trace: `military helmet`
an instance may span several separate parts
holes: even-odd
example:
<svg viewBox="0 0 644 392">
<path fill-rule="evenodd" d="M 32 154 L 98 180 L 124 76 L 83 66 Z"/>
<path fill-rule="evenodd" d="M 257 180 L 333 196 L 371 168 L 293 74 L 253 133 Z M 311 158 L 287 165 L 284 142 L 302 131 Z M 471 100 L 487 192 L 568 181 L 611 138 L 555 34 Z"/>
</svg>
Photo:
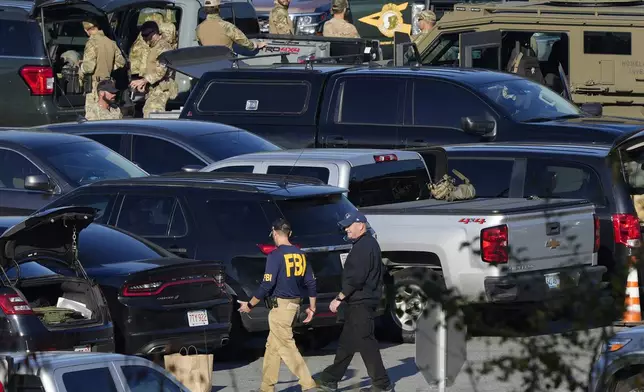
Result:
<svg viewBox="0 0 644 392">
<path fill-rule="evenodd" d="M 333 13 L 336 13 L 341 12 L 347 9 L 348 8 L 348 4 L 347 0 L 332 0 L 332 5 L 331 9 Z"/>
<path fill-rule="evenodd" d="M 436 22 L 437 18 L 436 19 L 436 15 L 433 11 L 429 10 L 424 10 L 420 12 L 418 16 L 418 21 L 423 20 L 431 22 Z"/>
</svg>

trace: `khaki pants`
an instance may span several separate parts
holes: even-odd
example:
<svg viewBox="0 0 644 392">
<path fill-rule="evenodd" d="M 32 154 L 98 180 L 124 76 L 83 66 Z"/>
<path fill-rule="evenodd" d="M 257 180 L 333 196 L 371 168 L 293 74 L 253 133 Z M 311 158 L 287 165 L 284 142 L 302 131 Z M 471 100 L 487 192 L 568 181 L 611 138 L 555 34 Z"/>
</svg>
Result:
<svg viewBox="0 0 644 392">
<path fill-rule="evenodd" d="M 270 330 L 266 346 L 263 364 L 263 369 L 261 389 L 262 392 L 273 392 L 275 384 L 278 382 L 278 378 L 281 362 L 283 360 L 287 367 L 298 379 L 303 391 L 317 387 L 304 360 L 296 346 L 293 337 L 292 324 L 299 308 L 299 299 L 278 299 L 278 307 L 271 310 L 268 318 Z"/>
</svg>

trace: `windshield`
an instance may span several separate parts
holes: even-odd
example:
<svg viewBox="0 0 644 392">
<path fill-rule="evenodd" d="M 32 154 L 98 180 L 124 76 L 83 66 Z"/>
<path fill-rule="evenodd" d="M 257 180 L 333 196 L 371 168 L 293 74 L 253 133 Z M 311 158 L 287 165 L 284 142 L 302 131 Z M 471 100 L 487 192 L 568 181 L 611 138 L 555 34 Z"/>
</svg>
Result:
<svg viewBox="0 0 644 392">
<path fill-rule="evenodd" d="M 583 113 L 579 108 L 548 88 L 532 81 L 523 79 L 514 79 L 484 84 L 477 87 L 478 91 L 483 94 L 514 120 L 520 122 L 545 121 L 566 118 L 582 117 Z"/>
<path fill-rule="evenodd" d="M 252 133 L 245 131 L 237 132 L 221 132 L 203 135 L 195 138 L 199 148 L 203 151 L 214 161 L 225 159 L 234 156 L 250 153 L 282 150 L 280 147 Z"/>
<path fill-rule="evenodd" d="M 55 168 L 68 182 L 76 187 L 101 180 L 118 179 L 149 176 L 148 174 L 136 165 L 110 149 L 99 143 L 89 140 L 85 142 L 70 143 L 54 146 L 48 146 L 35 150 L 41 158 Z"/>
</svg>

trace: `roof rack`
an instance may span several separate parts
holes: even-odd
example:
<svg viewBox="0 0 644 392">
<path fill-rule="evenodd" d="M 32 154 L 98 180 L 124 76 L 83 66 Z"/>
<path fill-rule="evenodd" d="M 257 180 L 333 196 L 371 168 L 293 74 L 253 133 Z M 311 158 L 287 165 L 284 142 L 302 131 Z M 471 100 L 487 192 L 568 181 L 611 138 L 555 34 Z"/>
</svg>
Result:
<svg viewBox="0 0 644 392">
<path fill-rule="evenodd" d="M 195 179 L 202 179 L 223 180 L 227 179 L 236 180 L 255 180 L 274 181 L 278 184 L 284 182 L 285 179 L 295 183 L 315 185 L 325 185 L 326 183 L 317 178 L 311 177 L 291 175 L 254 173 L 224 172 L 186 172 L 183 171 L 168 173 L 154 177 L 158 178 Z"/>
</svg>

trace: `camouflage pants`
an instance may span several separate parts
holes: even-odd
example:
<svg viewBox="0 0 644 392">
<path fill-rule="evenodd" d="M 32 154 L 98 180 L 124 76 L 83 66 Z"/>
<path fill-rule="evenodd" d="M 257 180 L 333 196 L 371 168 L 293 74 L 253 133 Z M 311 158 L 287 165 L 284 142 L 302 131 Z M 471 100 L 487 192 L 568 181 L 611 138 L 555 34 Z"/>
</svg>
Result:
<svg viewBox="0 0 644 392">
<path fill-rule="evenodd" d="M 159 86 L 151 88 L 146 99 L 145 104 L 143 108 L 143 118 L 149 118 L 152 112 L 162 111 L 166 111 L 166 105 L 171 96 L 171 91 L 165 90 Z"/>
<path fill-rule="evenodd" d="M 92 91 L 89 93 L 85 95 L 85 115 L 86 119 L 90 120 L 91 119 L 86 116 L 90 115 L 91 116 L 95 111 L 95 106 L 97 105 L 98 101 L 97 91 L 96 90 L 98 82 L 93 82 Z"/>
</svg>

